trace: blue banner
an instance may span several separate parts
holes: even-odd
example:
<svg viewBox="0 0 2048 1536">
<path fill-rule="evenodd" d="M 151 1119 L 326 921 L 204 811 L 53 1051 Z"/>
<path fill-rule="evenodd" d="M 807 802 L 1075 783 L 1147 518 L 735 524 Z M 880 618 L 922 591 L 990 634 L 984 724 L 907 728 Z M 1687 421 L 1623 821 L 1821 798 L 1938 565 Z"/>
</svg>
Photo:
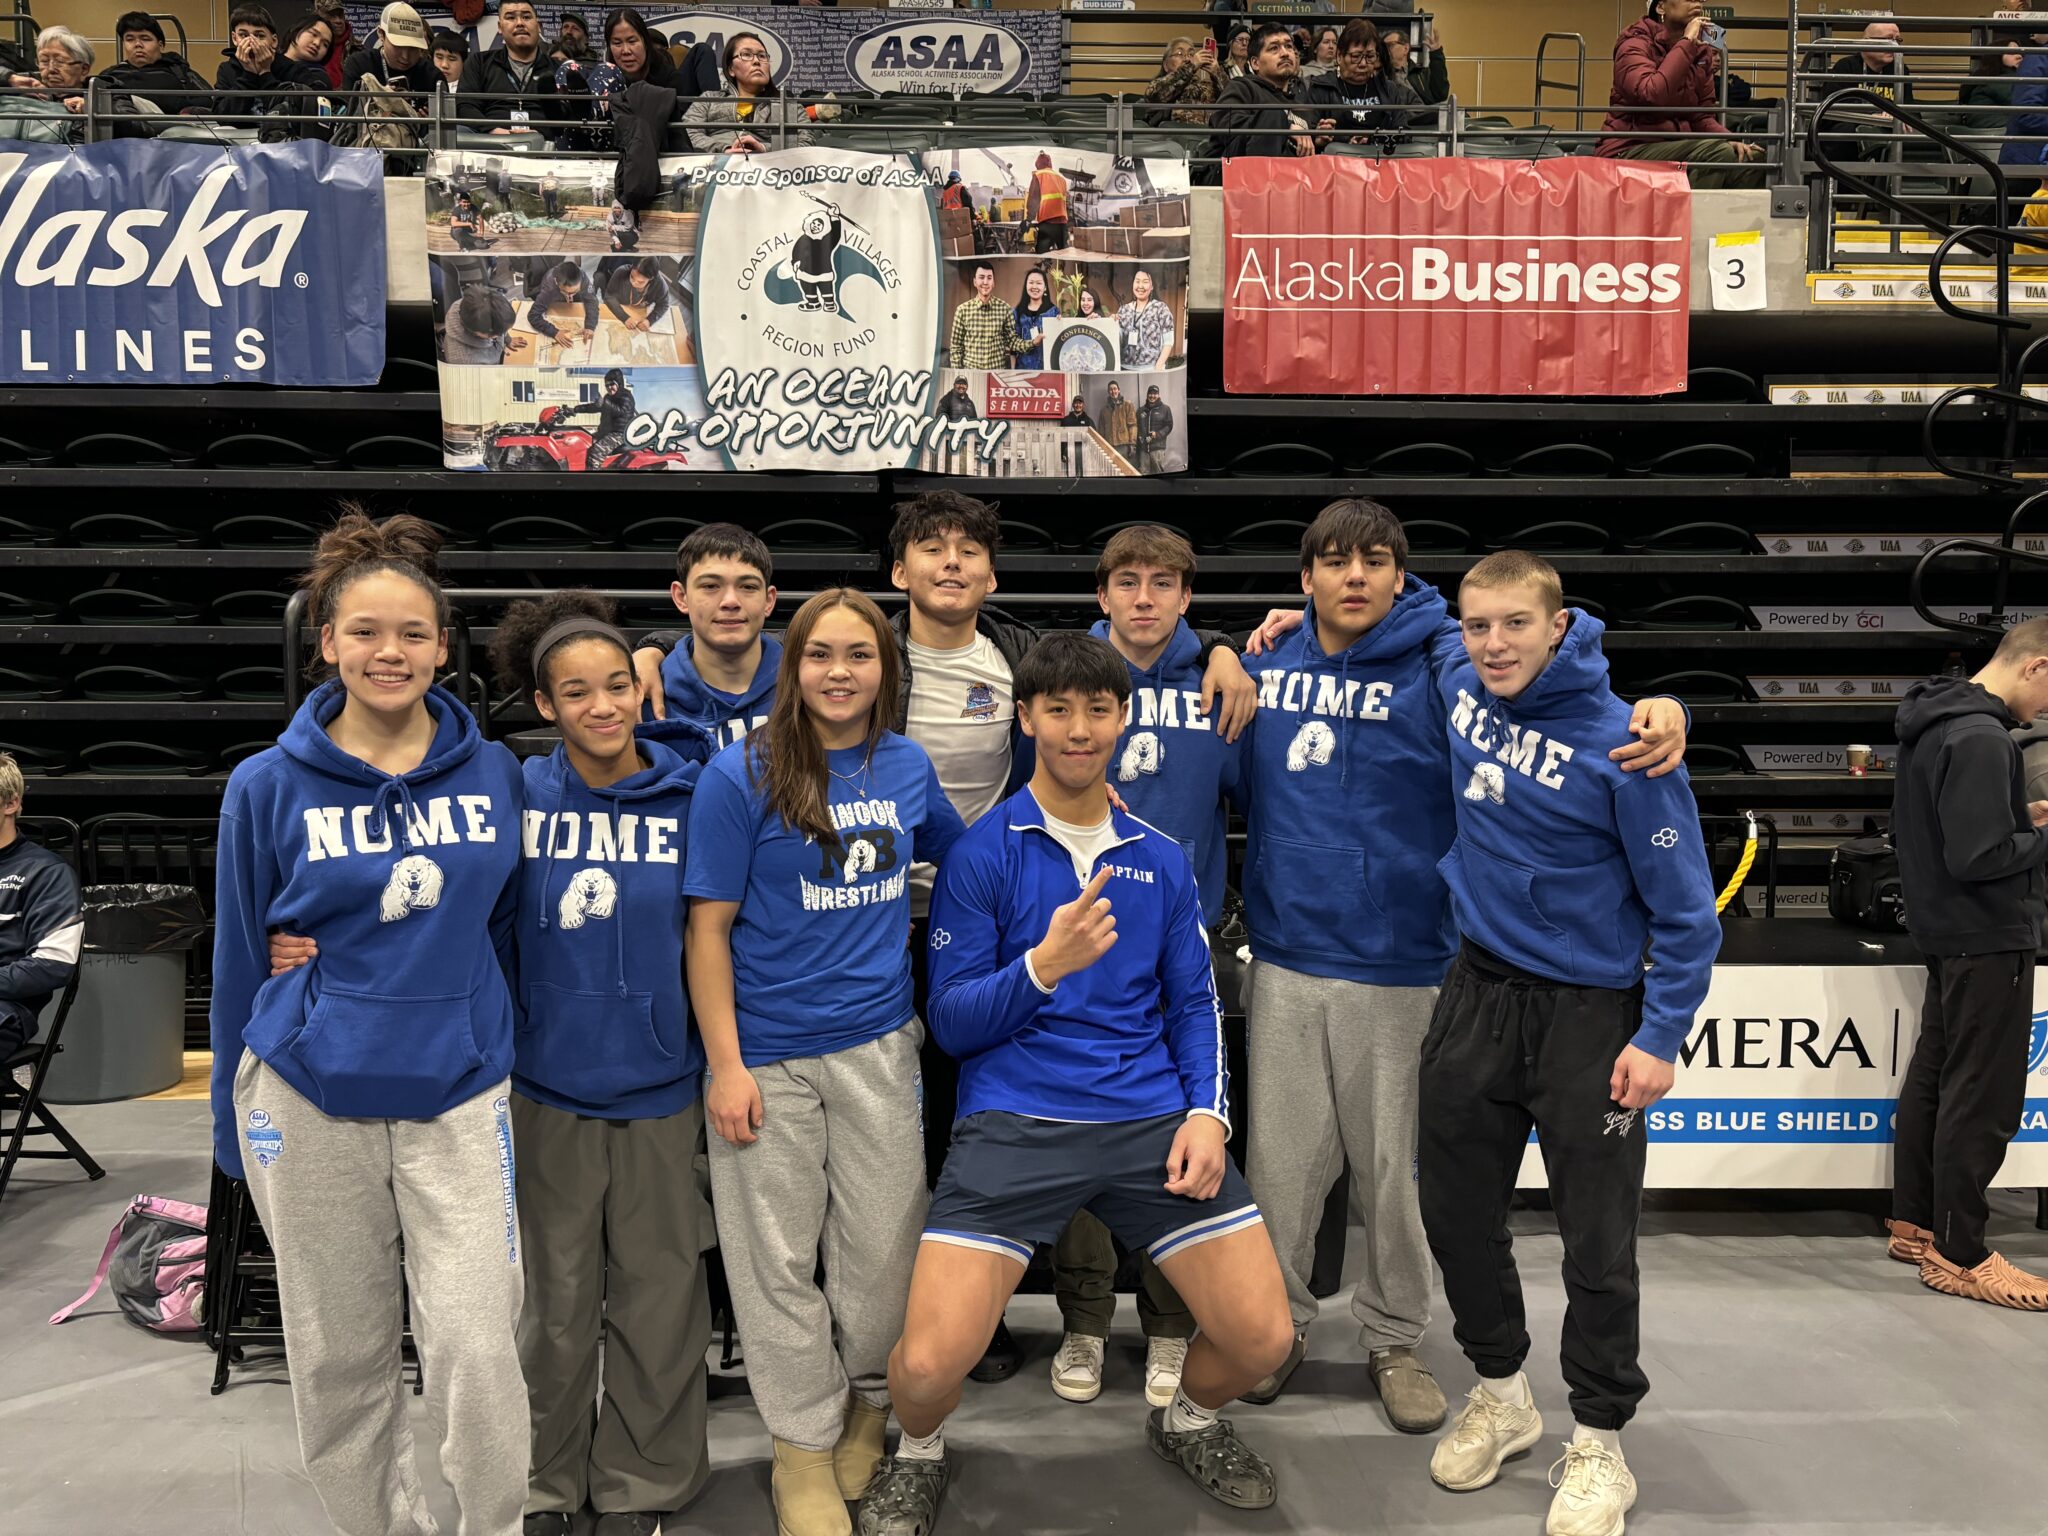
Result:
<svg viewBox="0 0 2048 1536">
<path fill-rule="evenodd" d="M 232 148 L 125 140 L 77 147 L 20 143 L 0 151 L 0 380 L 16 383 L 268 383 L 304 386 L 365 386 L 379 379 L 385 360 L 386 265 L 381 154 L 368 150 L 338 150 L 321 141 Z"/>
</svg>

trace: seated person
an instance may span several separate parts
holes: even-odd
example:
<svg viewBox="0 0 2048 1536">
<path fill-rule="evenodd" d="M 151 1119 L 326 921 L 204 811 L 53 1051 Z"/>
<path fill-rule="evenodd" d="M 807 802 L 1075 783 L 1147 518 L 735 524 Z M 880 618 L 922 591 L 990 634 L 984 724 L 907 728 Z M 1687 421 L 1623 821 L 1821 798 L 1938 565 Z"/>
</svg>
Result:
<svg viewBox="0 0 2048 1536">
<path fill-rule="evenodd" d="M 1707 21 L 1702 0 L 1649 0 L 1648 14 L 1621 34 L 1615 49 L 1611 108 L 1597 152 L 1600 156 L 1684 163 L 1695 188 L 1763 187 L 1766 175 L 1760 146 L 1734 138 L 1718 116 L 1717 76 L 1721 53 L 1702 38 Z"/>
<path fill-rule="evenodd" d="M 282 34 L 285 44 L 283 58 L 274 68 L 276 73 L 304 85 L 317 94 L 330 94 L 335 89 L 328 75 L 327 62 L 335 46 L 332 24 L 316 10 L 304 13 L 288 24 Z"/>
<path fill-rule="evenodd" d="M 470 57 L 460 76 L 460 93 L 480 98 L 466 107 L 464 113 L 496 120 L 492 133 L 510 133 L 553 117 L 557 66 L 543 52 L 539 17 L 530 0 L 502 0 L 497 9 L 498 41 L 495 47 Z"/>
<path fill-rule="evenodd" d="M 130 103 L 139 97 L 165 114 L 206 112 L 212 104 L 208 86 L 179 53 L 165 50 L 165 37 L 161 23 L 151 13 L 131 11 L 117 18 L 115 29 L 123 60 L 101 72 L 100 78 L 114 95 L 115 111 L 134 110 Z M 167 94 L 157 99 L 152 92 L 207 92 L 197 96 Z"/>
<path fill-rule="evenodd" d="M 0 1063 L 35 1036 L 40 1012 L 69 981 L 79 958 L 83 938 L 79 881 L 67 862 L 21 835 L 18 828 L 25 788 L 23 774 L 12 756 L 0 752 Z"/>
<path fill-rule="evenodd" d="M 668 285 L 654 257 L 641 257 L 613 272 L 604 289 L 603 301 L 606 308 L 618 322 L 629 329 L 648 330 L 661 318 L 670 303 Z M 628 315 L 628 306 L 643 307 L 646 313 L 637 319 Z"/>
<path fill-rule="evenodd" d="M 92 72 L 95 54 L 88 40 L 66 27 L 52 26 L 43 29 L 36 37 L 36 70 L 34 74 L 14 73 L 7 77 L 7 85 L 60 103 L 69 114 L 82 115 L 85 108 L 84 87 Z"/>
<path fill-rule="evenodd" d="M 515 316 L 514 306 L 502 291 L 485 285 L 467 288 L 447 315 L 442 338 L 442 361 L 451 364 L 497 365 L 504 361 L 507 333 Z"/>
<path fill-rule="evenodd" d="M 1249 72 L 1229 81 L 1218 96 L 1212 119 L 1215 134 L 1207 148 L 1208 157 L 1218 159 L 1246 156 L 1312 155 L 1316 147 L 1307 130 L 1310 108 L 1307 91 L 1298 78 L 1299 59 L 1291 33 L 1283 23 L 1268 20 L 1252 33 Z"/>
<path fill-rule="evenodd" d="M 229 15 L 229 44 L 215 78 L 216 110 L 226 118 L 247 118 L 279 112 L 294 113 L 307 110 L 301 101 L 306 89 L 296 77 L 296 66 L 287 65 L 282 58 L 277 29 L 267 9 L 259 4 L 238 4 Z M 246 121 L 231 124 L 238 127 L 256 126 Z"/>
<path fill-rule="evenodd" d="M 772 80 L 770 57 L 762 38 L 751 32 L 737 32 L 727 40 L 722 61 L 723 84 L 720 89 L 692 100 L 682 115 L 692 146 L 700 151 L 745 154 L 779 147 L 777 124 L 804 122 L 802 110 L 782 97 Z M 805 127 L 794 127 L 785 135 L 788 147 L 808 145 L 813 137 Z"/>
<path fill-rule="evenodd" d="M 551 340 L 565 339 L 548 312 L 553 309 L 570 306 L 581 306 L 582 318 L 580 326 L 572 323 L 562 329 L 569 330 L 571 340 L 579 333 L 594 330 L 597 322 L 598 300 L 594 286 L 574 260 L 562 260 L 550 268 L 535 291 L 527 313 L 529 328 Z"/>
<path fill-rule="evenodd" d="M 388 87 L 424 96 L 431 95 L 444 80 L 430 59 L 431 37 L 414 7 L 395 0 L 383 9 L 378 27 L 369 45 L 350 55 L 342 68 L 342 86 L 349 91 L 359 90 L 366 76 Z"/>
<path fill-rule="evenodd" d="M 454 94 L 459 86 L 470 56 L 469 45 L 463 34 L 441 27 L 430 34 L 430 58 L 434 69 L 447 93 Z"/>
<path fill-rule="evenodd" d="M 1336 68 L 1308 82 L 1309 112 L 1319 130 L 1332 130 L 1327 138 L 1319 131 L 1318 144 L 1340 141 L 1352 143 L 1391 142 L 1394 133 L 1425 114 L 1421 99 L 1405 80 L 1381 68 L 1378 28 L 1370 20 L 1358 19 L 1347 24 L 1339 40 Z"/>
</svg>

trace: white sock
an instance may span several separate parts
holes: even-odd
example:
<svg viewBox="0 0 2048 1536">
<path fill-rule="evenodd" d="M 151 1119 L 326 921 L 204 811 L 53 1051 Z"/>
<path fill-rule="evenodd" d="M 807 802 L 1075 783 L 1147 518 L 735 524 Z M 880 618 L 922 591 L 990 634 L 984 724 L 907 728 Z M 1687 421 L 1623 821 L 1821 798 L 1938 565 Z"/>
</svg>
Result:
<svg viewBox="0 0 2048 1536">
<path fill-rule="evenodd" d="M 1498 1379 L 1480 1377 L 1480 1384 L 1489 1396 L 1500 1403 L 1521 1408 L 1533 1408 L 1533 1402 L 1525 1373 L 1518 1371 L 1514 1376 Z"/>
<path fill-rule="evenodd" d="M 1599 1429 L 1578 1423 L 1575 1428 L 1574 1441 L 1581 1443 L 1598 1443 L 1608 1450 L 1617 1454 L 1621 1454 L 1621 1444 L 1620 1431 Z"/>
<path fill-rule="evenodd" d="M 898 1460 L 919 1461 L 939 1461 L 944 1459 L 944 1428 L 942 1423 L 928 1437 L 914 1437 L 906 1431 L 901 1434 L 895 1455 Z"/>
<path fill-rule="evenodd" d="M 1217 1410 L 1208 1409 L 1196 1404 L 1182 1388 L 1177 1391 L 1173 1402 L 1164 1412 L 1164 1428 L 1169 1431 L 1183 1433 L 1206 1429 L 1217 1421 Z"/>
</svg>

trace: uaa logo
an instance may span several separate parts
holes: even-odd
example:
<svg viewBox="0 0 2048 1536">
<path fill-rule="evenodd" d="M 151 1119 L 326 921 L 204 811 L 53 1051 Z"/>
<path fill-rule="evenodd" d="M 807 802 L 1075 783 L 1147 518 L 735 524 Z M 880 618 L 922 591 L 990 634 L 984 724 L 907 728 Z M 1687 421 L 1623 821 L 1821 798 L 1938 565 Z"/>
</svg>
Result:
<svg viewBox="0 0 2048 1536">
<path fill-rule="evenodd" d="M 2032 1014 L 2027 1070 L 2030 1074 L 2048 1068 L 2048 1009 Z"/>
</svg>

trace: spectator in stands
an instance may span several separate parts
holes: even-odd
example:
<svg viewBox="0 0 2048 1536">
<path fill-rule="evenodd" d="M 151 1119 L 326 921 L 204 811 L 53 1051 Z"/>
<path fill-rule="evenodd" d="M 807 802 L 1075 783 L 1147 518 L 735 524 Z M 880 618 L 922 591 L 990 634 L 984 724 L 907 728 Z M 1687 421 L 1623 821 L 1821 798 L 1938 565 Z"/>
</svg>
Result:
<svg viewBox="0 0 2048 1536">
<path fill-rule="evenodd" d="M 330 55 L 336 52 L 331 23 L 316 11 L 309 11 L 290 23 L 284 30 L 285 47 L 282 59 L 275 71 L 319 93 L 325 93 L 331 88 L 327 70 Z"/>
<path fill-rule="evenodd" d="M 949 366 L 955 368 L 996 369 L 1009 368 L 1017 346 L 1014 309 L 994 295 L 995 270 L 987 261 L 976 261 L 971 272 L 973 296 L 955 309 L 949 332 Z"/>
<path fill-rule="evenodd" d="M 369 46 L 356 51 L 346 61 L 343 72 L 343 87 L 350 90 L 359 89 L 363 77 L 372 77 L 388 87 L 424 96 L 432 95 L 442 80 L 429 56 L 430 36 L 416 9 L 396 0 L 382 10 L 379 27 Z"/>
<path fill-rule="evenodd" d="M 970 394 L 968 378 L 961 376 L 954 379 L 952 387 L 940 400 L 935 411 L 936 415 L 948 422 L 979 420 L 979 412 Z"/>
<path fill-rule="evenodd" d="M 1252 29 L 1249 23 L 1241 23 L 1230 28 L 1225 59 L 1221 71 L 1228 80 L 1243 78 L 1251 73 L 1251 43 Z"/>
<path fill-rule="evenodd" d="M 1060 425 L 1069 427 L 1092 428 L 1093 422 L 1085 408 L 1085 404 L 1081 396 L 1077 395 L 1070 399 L 1069 410 L 1061 420 Z"/>
<path fill-rule="evenodd" d="M 464 95 L 502 97 L 481 102 L 473 109 L 496 121 L 492 133 L 505 133 L 537 121 L 544 122 L 553 117 L 554 72 L 543 53 L 540 22 L 532 0 L 501 0 L 498 9 L 498 45 L 472 59 L 462 73 L 460 89 Z"/>
<path fill-rule="evenodd" d="M 442 337 L 442 360 L 450 364 L 498 365 L 504 362 L 508 331 L 515 317 L 515 307 L 501 290 L 478 284 L 467 288 L 448 314 Z"/>
<path fill-rule="evenodd" d="M 614 271 L 604 289 L 603 302 L 614 318 L 628 330 L 648 331 L 667 310 L 670 299 L 668 285 L 654 256 L 646 256 Z M 637 317 L 629 314 L 629 309 L 639 309 L 644 312 Z"/>
<path fill-rule="evenodd" d="M 1410 36 L 1404 28 L 1390 28 L 1380 35 L 1386 71 L 1393 77 L 1404 80 L 1426 105 L 1438 105 L 1449 99 L 1450 91 L 1446 57 L 1436 25 L 1432 22 L 1427 37 L 1428 63 L 1424 64 L 1414 59 Z"/>
<path fill-rule="evenodd" d="M 1035 226 L 1034 249 L 1041 254 L 1066 249 L 1070 243 L 1069 204 L 1069 185 L 1067 179 L 1054 167 L 1050 153 L 1042 151 L 1037 155 L 1027 194 L 1024 222 L 1028 226 Z"/>
<path fill-rule="evenodd" d="M 52 996 L 68 985 L 79 958 L 82 940 L 81 900 L 78 879 L 67 862 L 21 835 L 18 824 L 25 792 L 24 775 L 13 757 L 0 751 L 0 1064 L 36 1035 L 40 1013 Z"/>
<path fill-rule="evenodd" d="M 1831 65 L 1828 72 L 1835 80 L 1829 90 L 1858 86 L 1884 98 L 1910 104 L 1914 99 L 1909 72 L 1900 42 L 1901 30 L 1896 22 L 1877 21 L 1867 24 L 1862 35 L 1867 46 L 1862 51 L 1840 58 Z"/>
<path fill-rule="evenodd" d="M 1300 73 L 1305 78 L 1312 78 L 1332 73 L 1337 67 L 1340 37 L 1339 28 L 1323 25 L 1314 31 L 1311 53 L 1301 67 Z"/>
<path fill-rule="evenodd" d="M 1361 17 L 1348 23 L 1343 32 L 1338 70 L 1310 81 L 1307 95 L 1319 131 L 1330 130 L 1338 140 L 1357 144 L 1393 134 L 1420 115 L 1424 104 L 1404 78 L 1382 69 L 1379 54 L 1380 35 L 1374 23 Z"/>
<path fill-rule="evenodd" d="M 1048 318 L 1060 318 L 1060 312 L 1050 296 L 1045 271 L 1040 267 L 1033 267 L 1026 274 L 1018 302 L 1014 310 L 1014 322 L 1017 339 L 1015 368 L 1037 370 L 1044 366 L 1042 339 L 1043 325 Z"/>
<path fill-rule="evenodd" d="M 216 110 L 225 117 L 249 117 L 305 111 L 304 89 L 298 82 L 296 66 L 284 62 L 275 24 L 266 8 L 255 4 L 238 4 L 229 16 L 230 42 L 215 78 Z"/>
<path fill-rule="evenodd" d="M 95 54 L 89 42 L 67 27 L 53 26 L 42 30 L 36 37 L 36 74 L 13 73 L 7 78 L 7 85 L 17 89 L 33 91 L 58 101 L 72 114 L 82 114 L 86 105 L 83 88 L 92 71 Z"/>
<path fill-rule="evenodd" d="M 206 83 L 178 52 L 166 50 L 162 25 L 151 13 L 132 11 L 119 16 L 114 28 L 123 59 L 101 72 L 100 79 L 115 95 L 117 111 L 123 97 L 146 99 L 162 113 L 203 112 L 211 107 L 210 95 L 154 97 L 153 92 L 208 92 Z"/>
<path fill-rule="evenodd" d="M 1959 94 L 1960 105 L 1967 110 L 1957 115 L 1957 125 L 1962 131 L 1975 134 L 2005 134 L 2017 78 L 2025 59 L 2019 44 L 2013 44 L 2006 53 L 1974 56 L 1969 61 L 1969 78 Z"/>
<path fill-rule="evenodd" d="M 1685 163 L 1695 188 L 1757 187 L 1764 185 L 1764 168 L 1750 165 L 1764 155 L 1761 147 L 1735 138 L 1714 112 L 1718 102 L 1715 79 L 1720 53 L 1700 38 L 1707 21 L 1701 0 L 1649 0 L 1650 12 L 1620 35 L 1615 50 L 1611 108 L 1597 153 L 1609 157 Z"/>
<path fill-rule="evenodd" d="M 1218 62 L 1216 41 L 1206 38 L 1199 49 L 1186 37 L 1175 38 L 1162 57 L 1161 69 L 1144 94 L 1146 102 L 1179 104 L 1169 113 L 1147 113 L 1147 121 L 1157 124 L 1167 120 L 1206 127 L 1208 114 L 1200 105 L 1214 102 L 1223 88 L 1224 78 Z"/>
<path fill-rule="evenodd" d="M 353 32 L 341 0 L 314 0 L 313 9 L 328 26 L 331 37 L 331 45 L 324 64 L 330 87 L 340 89 L 347 59 L 353 51 Z"/>
<path fill-rule="evenodd" d="M 623 7 L 609 12 L 606 21 L 607 59 L 619 69 L 627 84 L 644 82 L 673 89 L 679 88 L 680 82 L 675 62 L 666 45 L 657 40 L 638 11 L 630 7 Z"/>
<path fill-rule="evenodd" d="M 1135 469 L 1137 462 L 1138 417 L 1135 405 L 1123 397 L 1118 383 L 1113 381 L 1108 384 L 1101 430 L 1115 452 Z"/>
<path fill-rule="evenodd" d="M 430 59 L 448 94 L 453 95 L 459 91 L 462 77 L 469 58 L 469 44 L 462 34 L 446 28 L 437 28 L 430 33 Z"/>
<path fill-rule="evenodd" d="M 554 47 L 565 59 L 595 62 L 596 56 L 590 44 L 587 22 L 581 14 L 574 12 L 562 12 L 558 19 L 558 36 Z"/>
<path fill-rule="evenodd" d="M 535 293 L 528 309 L 527 319 L 530 329 L 551 340 L 573 341 L 586 331 L 594 330 L 597 322 L 599 301 L 591 283 L 577 262 L 565 258 L 550 268 Z M 559 328 L 549 315 L 551 309 L 579 306 L 583 317 L 579 326 L 573 319 Z"/>
<path fill-rule="evenodd" d="M 1252 73 L 1228 82 L 1219 96 L 1212 122 L 1216 134 L 1208 146 L 1208 157 L 1312 155 L 1316 149 L 1308 131 L 1306 94 L 1298 79 L 1299 62 L 1293 37 L 1282 23 L 1270 21 L 1261 24 L 1252 35 Z"/>
<path fill-rule="evenodd" d="M 1138 268 L 1132 276 L 1132 299 L 1119 308 L 1116 318 L 1121 335 L 1120 348 L 1123 369 L 1133 371 L 1164 367 L 1173 353 L 1176 328 L 1172 308 L 1156 296 L 1153 277 L 1146 269 Z"/>
<path fill-rule="evenodd" d="M 2000 164 L 2038 167 L 2048 155 L 2048 145 L 2041 140 L 2048 135 L 2048 51 L 2023 53 L 2012 93 L 2012 104 L 2017 110 L 2007 117 L 2005 131 L 2009 136 L 1999 155 Z M 2032 44 L 2037 48 L 2048 47 L 2048 33 L 2031 33 Z"/>
<path fill-rule="evenodd" d="M 722 59 L 724 85 L 716 92 L 691 100 L 682 117 L 693 146 L 702 151 L 745 154 L 781 147 L 775 129 L 782 124 L 802 124 L 805 120 L 802 109 L 783 98 L 772 80 L 770 56 L 760 35 L 742 30 L 727 38 Z M 797 125 L 780 142 L 792 146 L 809 145 L 813 139 L 808 129 Z"/>
<path fill-rule="evenodd" d="M 1155 385 L 1147 387 L 1145 404 L 1137 411 L 1137 423 L 1141 473 L 1149 475 L 1162 473 L 1174 422 L 1172 411 L 1162 400 L 1160 388 Z"/>
</svg>

